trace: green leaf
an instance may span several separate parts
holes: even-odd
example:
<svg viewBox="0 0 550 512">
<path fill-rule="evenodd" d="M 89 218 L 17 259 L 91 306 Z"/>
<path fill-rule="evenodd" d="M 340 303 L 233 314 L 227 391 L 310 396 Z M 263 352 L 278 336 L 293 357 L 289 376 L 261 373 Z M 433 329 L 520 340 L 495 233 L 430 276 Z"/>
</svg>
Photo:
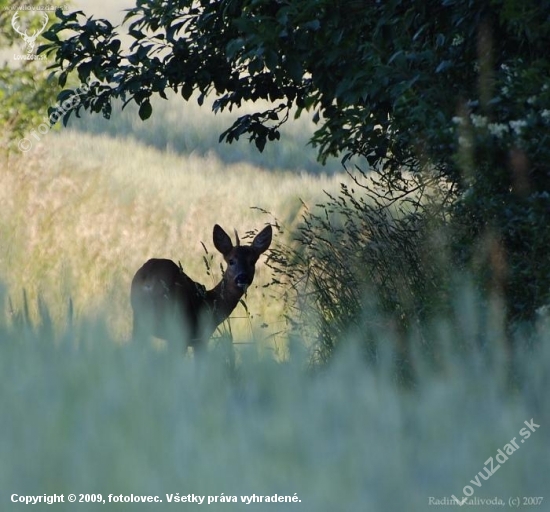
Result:
<svg viewBox="0 0 550 512">
<path fill-rule="evenodd" d="M 193 87 L 192 83 L 188 82 L 186 82 L 182 84 L 181 91 L 181 95 L 187 102 L 193 93 Z"/>
<path fill-rule="evenodd" d="M 109 45 L 109 50 L 113 52 L 114 53 L 118 53 L 120 49 L 121 45 L 121 41 L 117 39 L 114 39 Z"/>
<path fill-rule="evenodd" d="M 263 152 L 264 149 L 267 141 L 265 135 L 261 135 L 263 136 L 257 136 L 254 140 L 255 144 L 257 148 L 260 152 Z"/>
<path fill-rule="evenodd" d="M 132 29 L 130 30 L 129 31 L 129 35 L 131 35 L 134 39 L 139 40 L 140 40 L 146 36 L 141 32 L 141 31 L 133 29 Z"/>
<path fill-rule="evenodd" d="M 230 60 L 234 59 L 239 52 L 241 52 L 243 48 L 245 43 L 243 38 L 239 38 L 231 41 L 227 44 L 226 49 L 226 56 L 228 60 Z"/>
<path fill-rule="evenodd" d="M 67 79 L 68 73 L 67 71 L 63 71 L 59 76 L 58 82 L 60 86 L 60 87 L 64 87 L 66 83 Z"/>
<path fill-rule="evenodd" d="M 150 102 L 148 98 L 146 100 L 142 102 L 139 108 L 139 116 L 142 120 L 146 120 L 147 119 L 151 116 L 152 112 L 152 107 Z"/>
<path fill-rule="evenodd" d="M 301 82 L 303 75 L 304 71 L 302 66 L 298 59 L 297 59 L 292 56 L 288 58 L 285 66 L 288 72 L 291 79 L 296 82 Z"/>
</svg>

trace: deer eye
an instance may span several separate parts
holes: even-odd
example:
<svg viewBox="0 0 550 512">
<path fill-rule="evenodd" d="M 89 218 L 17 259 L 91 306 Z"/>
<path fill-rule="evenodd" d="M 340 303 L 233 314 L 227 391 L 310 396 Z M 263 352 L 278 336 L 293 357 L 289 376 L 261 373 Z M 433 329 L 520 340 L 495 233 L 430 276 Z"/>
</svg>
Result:
<svg viewBox="0 0 550 512">
<path fill-rule="evenodd" d="M 231 258 L 228 263 L 232 266 L 235 265 L 236 261 L 235 259 Z"/>
</svg>

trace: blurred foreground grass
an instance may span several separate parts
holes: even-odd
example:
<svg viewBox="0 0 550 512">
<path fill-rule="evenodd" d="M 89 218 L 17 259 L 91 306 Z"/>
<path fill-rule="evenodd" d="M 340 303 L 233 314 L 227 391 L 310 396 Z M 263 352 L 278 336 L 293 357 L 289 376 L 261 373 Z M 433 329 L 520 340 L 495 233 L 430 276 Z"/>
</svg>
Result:
<svg viewBox="0 0 550 512">
<path fill-rule="evenodd" d="M 120 345 L 110 337 L 105 318 L 82 318 L 53 335 L 46 322 L 34 327 L 2 317 L 0 324 L 0 510 L 19 510 L 21 505 L 9 503 L 11 494 L 25 495 L 82 493 L 159 495 L 163 505 L 103 504 L 102 510 L 159 510 L 167 507 L 165 494 L 236 496 L 240 503 L 212 504 L 207 509 L 224 510 L 384 511 L 430 511 L 429 498 L 463 497 L 463 486 L 472 485 L 474 498 L 500 498 L 508 505 L 509 497 L 545 496 L 549 475 L 550 405 L 546 397 L 549 383 L 550 325 L 542 325 L 531 340 L 521 339 L 521 346 L 531 345 L 516 356 L 521 383 L 509 389 L 501 343 L 487 344 L 484 349 L 461 352 L 463 326 L 481 326 L 480 312 L 465 307 L 456 313 L 456 323 L 439 326 L 447 348 L 435 371 L 418 361 L 418 377 L 414 389 L 401 389 L 393 379 L 391 347 L 395 344 L 388 332 L 376 332 L 382 350 L 379 365 L 366 369 L 352 338 L 326 369 L 312 373 L 298 339 L 291 347 L 289 360 L 281 363 L 251 345 L 239 351 L 237 365 L 228 364 L 227 346 L 215 345 L 203 362 L 182 355 L 180 347 L 154 348 L 131 343 Z M 519 447 L 488 481 L 478 477 L 481 488 L 470 483 L 514 436 Z M 240 495 L 290 495 L 297 493 L 301 503 L 243 505 Z M 35 508 L 39 510 L 97 510 L 98 504 L 79 503 Z M 540 427 L 522 444 L 519 432 L 531 418 Z M 490 339 L 492 333 L 477 331 L 478 338 Z M 187 510 L 197 510 L 199 505 L 179 504 Z M 436 510 L 458 510 L 454 504 Z M 536 510 L 549 510 L 546 502 Z M 486 505 L 481 510 L 497 510 Z"/>
</svg>

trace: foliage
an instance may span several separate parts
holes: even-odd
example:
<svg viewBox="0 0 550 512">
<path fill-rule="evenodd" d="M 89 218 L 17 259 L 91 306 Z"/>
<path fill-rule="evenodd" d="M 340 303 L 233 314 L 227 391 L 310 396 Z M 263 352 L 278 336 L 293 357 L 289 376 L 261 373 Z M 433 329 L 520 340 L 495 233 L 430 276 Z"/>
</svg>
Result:
<svg viewBox="0 0 550 512">
<path fill-rule="evenodd" d="M 509 314 L 512 319 L 532 320 L 538 308 L 550 301 L 550 263 L 546 256 L 550 241 L 550 164 L 550 86 L 548 82 L 550 62 L 543 60 L 524 62 L 517 60 L 509 65 L 503 64 L 498 71 L 499 79 L 492 95 L 490 105 L 474 104 L 454 118 L 459 143 L 455 157 L 464 174 L 465 189 L 453 209 L 460 259 L 473 262 L 479 269 L 481 285 L 495 292 L 504 293 L 508 300 Z"/>
<path fill-rule="evenodd" d="M 6 60 L 0 67 L 0 99 L 2 106 L 0 113 L 0 125 L 4 134 L 4 142 L 13 142 L 14 139 L 23 137 L 39 125 L 45 122 L 49 124 L 47 117 L 47 107 L 54 103 L 57 94 L 62 90 L 47 79 L 50 74 L 46 69 L 47 62 L 39 59 L 29 60 L 15 60 L 10 50 L 10 60 Z M 0 48 L 4 49 L 16 47 L 13 52 L 27 56 L 21 46 L 22 38 L 11 26 L 11 20 L 15 12 L 19 13 L 21 27 L 26 27 L 29 34 L 39 27 L 41 19 L 36 13 L 44 13 L 41 9 L 45 4 L 39 0 L 31 0 L 25 4 L 25 9 L 18 12 L 18 7 L 22 5 L 18 0 L 0 0 L 0 23 L 5 29 L 0 32 Z M 53 6 L 62 4 L 59 0 L 48 3 Z M 48 13 L 51 24 L 53 11 Z M 37 11 L 30 10 L 33 5 Z M 30 57 L 36 57 L 31 53 Z M 32 15 L 27 14 L 32 11 Z"/>
<path fill-rule="evenodd" d="M 445 130 L 459 103 L 477 97 L 480 60 L 478 41 L 483 26 L 496 32 L 491 57 L 497 67 L 523 56 L 531 60 L 546 57 L 546 46 L 536 35 L 546 30 L 544 8 L 528 2 L 516 7 L 515 2 L 458 2 L 454 1 L 404 2 L 256 1 L 184 2 L 140 0 L 128 13 L 129 34 L 134 40 L 130 53 L 123 51 L 116 32 L 108 20 L 87 19 L 82 12 L 65 15 L 58 11 L 61 22 L 53 26 L 46 37 L 53 42 L 41 50 L 55 53 L 61 86 L 69 73 L 76 71 L 83 83 L 92 75 L 103 83 L 83 98 L 82 108 L 109 116 L 114 97 L 138 103 L 142 119 L 151 116 L 150 98 L 154 93 L 163 96 L 169 87 L 187 99 L 198 90 L 200 104 L 210 93 L 216 97 L 212 109 L 220 111 L 263 98 L 275 104 L 272 108 L 240 117 L 220 138 L 231 141 L 247 133 L 261 150 L 267 141 L 279 138 L 278 127 L 287 117 L 291 106 L 316 111 L 315 118 L 323 121 L 313 140 L 319 145 L 321 157 L 346 152 L 368 156 L 370 164 L 397 173 L 406 165 L 417 170 L 419 157 L 428 157 L 435 168 L 457 182 L 456 168 L 446 169 L 452 158 L 452 139 Z M 66 29 L 76 33 L 64 41 L 60 37 Z M 522 12 L 513 15 L 512 5 Z"/>
<path fill-rule="evenodd" d="M 284 297 L 293 327 L 303 336 L 313 340 L 317 360 L 327 362 L 337 347 L 352 334 L 360 342 L 366 359 L 375 363 L 380 354 L 372 334 L 385 325 L 400 342 L 399 357 L 407 366 L 411 363 L 407 340 L 413 332 L 423 330 L 434 318 L 446 316 L 450 309 L 451 268 L 444 238 L 443 221 L 434 209 L 440 204 L 428 195 L 390 202 L 381 192 L 381 185 L 364 175 L 355 176 L 351 186 L 342 183 L 339 195 L 326 193 L 327 199 L 317 210 L 305 209 L 295 237 L 295 244 L 290 246 L 279 245 L 272 253 L 269 263 L 273 271 L 273 283 L 291 290 Z"/>
</svg>

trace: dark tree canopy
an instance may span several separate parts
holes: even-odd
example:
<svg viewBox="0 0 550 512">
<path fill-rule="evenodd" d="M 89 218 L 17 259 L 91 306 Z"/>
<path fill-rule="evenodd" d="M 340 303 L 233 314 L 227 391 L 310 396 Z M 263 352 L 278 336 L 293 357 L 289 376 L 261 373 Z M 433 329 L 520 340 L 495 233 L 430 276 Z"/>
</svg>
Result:
<svg viewBox="0 0 550 512">
<path fill-rule="evenodd" d="M 443 159 L 447 169 L 453 149 L 453 138 L 444 133 L 463 102 L 470 102 L 472 109 L 486 108 L 500 99 L 495 85 L 503 80 L 502 65 L 516 66 L 519 59 L 546 60 L 549 40 L 540 40 L 540 32 L 548 30 L 550 8 L 534 1 L 488 1 L 433 0 L 427 1 L 237 0 L 202 1 L 139 0 L 126 16 L 130 36 L 135 40 L 129 53 L 122 52 L 115 28 L 107 21 L 87 18 L 80 12 L 67 15 L 58 12 L 61 21 L 46 34 L 51 42 L 42 49 L 55 54 L 61 85 L 69 73 L 76 70 L 82 83 L 91 76 L 101 83 L 83 98 L 83 108 L 110 116 L 113 98 L 138 102 L 143 120 L 151 114 L 150 98 L 154 93 L 164 97 L 168 87 L 188 99 L 197 91 L 200 103 L 208 95 L 215 96 L 214 111 L 229 109 L 246 101 L 267 100 L 273 105 L 269 110 L 239 118 L 221 137 L 229 142 L 247 134 L 261 150 L 267 141 L 279 138 L 278 128 L 293 106 L 311 111 L 320 126 L 314 137 L 322 158 L 336 154 L 359 154 L 369 157 L 369 163 L 393 169 L 418 162 L 418 156 L 428 156 L 436 167 Z"/>
</svg>

